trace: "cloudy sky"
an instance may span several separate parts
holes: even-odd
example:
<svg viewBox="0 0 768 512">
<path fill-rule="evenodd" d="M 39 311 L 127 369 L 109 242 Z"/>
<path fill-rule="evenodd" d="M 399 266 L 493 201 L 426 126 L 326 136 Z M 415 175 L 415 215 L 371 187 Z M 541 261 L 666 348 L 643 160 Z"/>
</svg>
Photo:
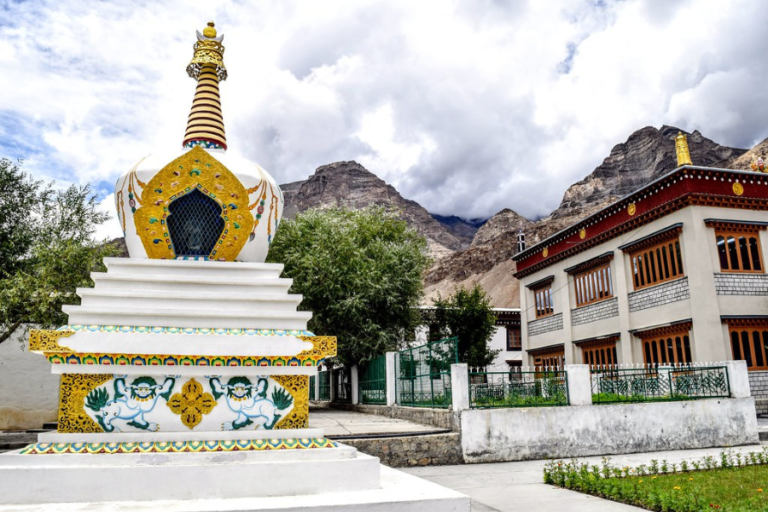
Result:
<svg viewBox="0 0 768 512">
<path fill-rule="evenodd" d="M 0 156 L 25 159 L 25 168 L 41 179 L 54 179 L 61 184 L 90 182 L 107 205 L 116 178 L 154 148 L 179 147 L 195 85 L 185 74 L 196 32 L 212 19 L 224 37 L 229 78 L 221 87 L 229 147 L 266 167 L 281 184 L 306 178 L 320 165 L 340 160 L 355 160 L 434 213 L 484 218 L 508 206 L 531 218 L 547 214 L 557 206 L 566 188 L 598 166 L 614 145 L 642 126 L 671 124 L 692 132 L 695 128 L 721 144 L 748 148 L 768 136 L 768 2 L 757 0 L 548 0 L 544 1 L 352 0 L 164 1 L 0 0 Z M 120 235 L 113 223 L 102 234 Z"/>
</svg>

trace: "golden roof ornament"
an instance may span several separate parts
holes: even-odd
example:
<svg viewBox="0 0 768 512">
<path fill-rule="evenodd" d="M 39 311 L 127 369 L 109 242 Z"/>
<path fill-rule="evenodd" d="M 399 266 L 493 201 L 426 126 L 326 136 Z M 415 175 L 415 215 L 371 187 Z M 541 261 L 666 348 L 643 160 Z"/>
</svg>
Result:
<svg viewBox="0 0 768 512">
<path fill-rule="evenodd" d="M 675 143 L 677 158 L 677 166 L 692 165 L 689 149 L 687 141 L 687 136 L 680 132 L 679 132 L 675 139 Z"/>
<path fill-rule="evenodd" d="M 224 46 L 222 45 L 223 35 L 217 37 L 217 32 L 214 26 L 214 22 L 210 21 L 202 33 L 197 31 L 197 41 L 194 46 L 194 54 L 192 59 L 187 67 L 187 72 L 191 78 L 197 79 L 204 64 L 205 65 L 213 65 L 216 69 L 217 75 L 220 81 L 226 80 L 227 76 L 227 72 L 223 60 Z"/>
</svg>

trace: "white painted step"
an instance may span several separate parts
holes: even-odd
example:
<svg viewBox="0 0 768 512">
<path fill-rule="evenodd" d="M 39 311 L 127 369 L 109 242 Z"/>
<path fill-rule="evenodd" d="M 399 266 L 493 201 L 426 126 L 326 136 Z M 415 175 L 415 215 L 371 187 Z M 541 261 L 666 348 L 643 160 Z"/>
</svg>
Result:
<svg viewBox="0 0 768 512">
<path fill-rule="evenodd" d="M 152 290 L 164 292 L 171 292 L 200 293 L 207 292 L 269 294 L 287 293 L 292 283 L 292 279 L 278 278 L 267 279 L 239 278 L 235 277 L 226 279 L 221 279 L 217 277 L 197 276 L 141 276 L 126 274 L 117 274 L 93 272 L 91 276 L 95 284 L 96 289 L 133 290 Z"/>
<path fill-rule="evenodd" d="M 302 295 L 290 294 L 262 293 L 251 293 L 236 287 L 232 293 L 212 292 L 199 292 L 193 293 L 176 291 L 164 292 L 149 290 L 132 290 L 89 288 L 77 288 L 77 294 L 82 298 L 81 305 L 87 307 L 132 308 L 185 309 L 205 309 L 213 311 L 245 310 L 252 311 L 262 310 L 285 311 L 295 311 L 302 299 Z"/>
<path fill-rule="evenodd" d="M 135 276 L 193 276 L 216 277 L 222 279 L 243 278 L 279 278 L 284 268 L 283 264 L 269 263 L 224 262 L 208 261 L 168 260 L 124 258 L 105 258 L 104 262 L 108 269 L 110 275 L 115 274 L 127 274 Z"/>
<path fill-rule="evenodd" d="M 298 311 L 276 311 L 272 310 L 250 311 L 237 310 L 217 311 L 195 309 L 143 308 L 79 306 L 70 305 L 61 307 L 69 317 L 69 324 L 103 325 L 154 326 L 181 327 L 241 328 L 282 329 L 294 329 L 305 330 L 307 322 L 312 316 L 312 312 Z"/>
</svg>

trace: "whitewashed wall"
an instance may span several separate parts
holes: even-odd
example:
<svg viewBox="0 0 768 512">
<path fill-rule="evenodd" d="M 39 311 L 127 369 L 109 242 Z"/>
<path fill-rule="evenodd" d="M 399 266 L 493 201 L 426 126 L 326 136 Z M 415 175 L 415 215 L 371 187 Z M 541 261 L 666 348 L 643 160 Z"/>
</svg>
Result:
<svg viewBox="0 0 768 512">
<path fill-rule="evenodd" d="M 51 374 L 51 365 L 44 357 L 27 351 L 27 334 L 25 328 L 20 328 L 11 338 L 0 344 L 0 430 L 19 430 L 41 428 L 44 422 L 56 421 L 59 393 L 59 376 Z"/>
</svg>

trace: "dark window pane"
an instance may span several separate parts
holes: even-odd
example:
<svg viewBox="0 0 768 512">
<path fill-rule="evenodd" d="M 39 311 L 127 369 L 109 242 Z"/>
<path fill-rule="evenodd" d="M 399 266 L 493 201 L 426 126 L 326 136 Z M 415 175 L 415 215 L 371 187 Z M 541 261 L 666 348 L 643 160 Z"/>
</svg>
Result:
<svg viewBox="0 0 768 512">
<path fill-rule="evenodd" d="M 613 364 L 617 364 L 617 359 L 616 348 L 615 345 L 612 349 L 613 360 Z M 766 342 L 768 345 L 768 332 L 766 332 Z"/>
<path fill-rule="evenodd" d="M 663 246 L 661 251 L 663 260 L 665 277 L 667 280 L 670 276 L 667 250 L 666 246 Z M 673 272 L 673 277 L 674 275 L 674 270 Z"/>
<path fill-rule="evenodd" d="M 763 367 L 764 365 L 763 349 L 760 337 L 760 333 L 757 331 L 752 331 L 753 339 L 753 345 L 755 353 L 755 361 L 757 367 Z"/>
<path fill-rule="evenodd" d="M 677 337 L 675 340 L 676 344 L 678 360 L 678 362 L 682 362 L 686 361 L 683 351 L 682 341 L 680 337 Z"/>
<path fill-rule="evenodd" d="M 734 331 L 735 332 L 731 332 L 732 355 L 734 360 L 743 360 L 741 353 L 740 344 L 738 333 Z"/>
<path fill-rule="evenodd" d="M 678 274 L 682 275 L 684 271 L 683 263 L 682 261 L 681 250 L 680 246 L 679 241 L 675 241 L 675 247 L 677 258 L 678 270 Z"/>
<path fill-rule="evenodd" d="M 731 265 L 732 270 L 739 270 L 740 268 L 738 260 L 736 241 L 731 235 L 727 239 L 727 243 L 729 254 L 729 258 Z"/>
<path fill-rule="evenodd" d="M 651 271 L 651 277 L 649 278 L 649 282 L 655 283 L 657 280 L 656 267 L 656 263 L 653 250 L 652 250 L 647 254 L 649 254 L 649 258 Z"/>
<path fill-rule="evenodd" d="M 644 343 L 645 353 L 646 364 L 650 364 L 652 363 L 652 359 L 650 349 L 650 343 L 646 342 Z"/>
<path fill-rule="evenodd" d="M 750 368 L 754 366 L 751 352 L 750 347 L 749 333 L 747 331 L 743 331 L 739 334 L 741 334 L 741 342 L 742 340 L 741 347 L 743 352 L 744 358 L 747 362 L 747 366 Z"/>
<path fill-rule="evenodd" d="M 674 253 L 674 244 L 670 243 L 668 247 L 669 249 L 669 255 L 671 267 L 671 270 L 672 276 L 676 276 L 678 273 Z"/>
<path fill-rule="evenodd" d="M 761 266 L 759 245 L 757 236 L 749 237 L 749 245 L 752 258 L 752 266 L 753 270 L 758 271 L 762 270 Z"/>
<path fill-rule="evenodd" d="M 660 361 L 661 363 L 666 364 L 667 362 L 667 351 L 666 344 L 664 339 L 659 339 L 658 342 L 659 343 Z"/>
<path fill-rule="evenodd" d="M 649 258 L 649 253 L 645 253 L 643 258 L 644 262 L 645 270 L 646 284 L 649 285 L 653 283 L 652 279 L 651 278 L 651 266 L 652 262 L 650 256 Z"/>
<path fill-rule="evenodd" d="M 726 248 L 726 244 L 724 236 L 717 235 L 717 249 L 720 262 L 721 270 L 729 270 L 728 258 Z"/>
<path fill-rule="evenodd" d="M 752 270 L 749 251 L 747 244 L 747 240 L 743 235 L 738 238 L 739 247 L 740 251 L 743 270 Z"/>
<path fill-rule="evenodd" d="M 763 345 L 764 351 L 766 355 L 767 358 L 768 356 L 768 330 L 764 330 L 763 332 L 762 330 Z"/>
<path fill-rule="evenodd" d="M 692 362 L 692 359 L 690 341 L 689 336 L 685 335 L 683 338 L 685 353 L 685 362 Z"/>
<path fill-rule="evenodd" d="M 674 343 L 672 338 L 668 338 L 667 340 L 668 358 L 668 362 L 671 363 L 675 362 L 675 358 Z"/>
</svg>

